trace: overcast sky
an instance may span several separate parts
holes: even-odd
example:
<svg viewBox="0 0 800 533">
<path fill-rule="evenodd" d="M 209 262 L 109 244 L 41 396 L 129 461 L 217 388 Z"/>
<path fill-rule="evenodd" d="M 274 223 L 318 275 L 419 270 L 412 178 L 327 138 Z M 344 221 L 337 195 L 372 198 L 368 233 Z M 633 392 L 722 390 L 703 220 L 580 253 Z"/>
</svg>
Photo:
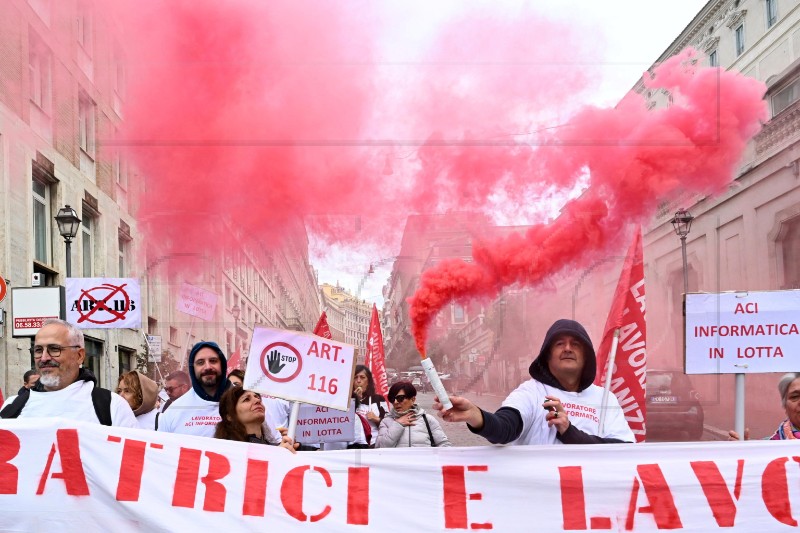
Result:
<svg viewBox="0 0 800 533">
<path fill-rule="evenodd" d="M 603 106 L 614 106 L 687 25 L 706 3 L 706 0 L 674 0 L 668 3 L 637 0 L 558 0 L 554 1 L 532 0 L 505 0 L 492 3 L 499 9 L 510 9 L 534 2 L 537 9 L 552 17 L 568 21 L 577 17 L 595 24 L 603 41 L 597 46 L 605 52 L 600 68 L 601 78 L 593 100 L 585 103 Z M 381 306 L 384 301 L 381 292 L 391 270 L 391 257 L 400 250 L 373 248 L 356 249 L 333 246 L 324 248 L 324 254 L 314 249 L 313 234 L 311 262 L 318 270 L 320 283 L 340 284 L 350 292 Z M 410 14 L 414 17 L 421 41 L 425 39 L 426 32 L 435 31 L 438 25 L 447 24 L 455 11 L 471 3 L 463 1 L 440 0 L 436 2 L 410 0 L 399 4 L 403 17 Z M 391 35 L 387 35 L 387 47 L 392 48 Z M 370 264 L 374 265 L 374 273 L 368 274 Z"/>
</svg>

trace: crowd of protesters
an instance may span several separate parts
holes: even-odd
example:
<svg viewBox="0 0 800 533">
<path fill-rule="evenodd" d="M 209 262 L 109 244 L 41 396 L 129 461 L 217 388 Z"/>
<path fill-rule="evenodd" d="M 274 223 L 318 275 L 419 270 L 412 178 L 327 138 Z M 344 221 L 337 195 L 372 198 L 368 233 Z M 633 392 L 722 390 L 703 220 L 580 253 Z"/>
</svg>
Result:
<svg viewBox="0 0 800 533">
<path fill-rule="evenodd" d="M 35 335 L 33 356 L 36 367 L 24 374 L 24 383 L 17 394 L 6 399 L 0 409 L 1 418 L 58 417 L 101 424 L 280 446 L 294 453 L 298 450 L 415 447 L 443 447 L 452 446 L 438 417 L 426 412 L 417 404 L 417 389 L 409 380 L 393 383 L 386 398 L 377 393 L 372 371 L 364 365 L 355 366 L 352 393 L 355 410 L 353 440 L 346 442 L 302 445 L 287 434 L 292 403 L 282 399 L 269 397 L 244 388 L 244 371 L 227 368 L 227 357 L 216 343 L 202 340 L 190 349 L 187 372 L 175 371 L 163 380 L 167 401 L 160 405 L 159 384 L 139 371 L 124 372 L 119 378 L 115 393 L 99 387 L 94 374 L 83 366 L 86 355 L 82 330 L 63 320 L 49 318 Z M 552 324 L 529 370 L 531 378 L 512 391 L 495 413 L 489 413 L 462 396 L 449 396 L 453 408 L 447 409 L 435 398 L 433 408 L 445 422 L 465 422 L 469 430 L 496 444 L 568 444 L 633 443 L 635 439 L 613 394 L 608 397 L 610 415 L 601 428 L 596 417 L 569 415 L 600 410 L 602 389 L 593 384 L 596 368 L 595 350 L 585 329 L 577 321 L 561 319 Z M 785 375 L 777 385 L 786 414 L 771 440 L 800 438 L 800 372 Z M 741 437 L 732 431 L 731 441 Z"/>
</svg>

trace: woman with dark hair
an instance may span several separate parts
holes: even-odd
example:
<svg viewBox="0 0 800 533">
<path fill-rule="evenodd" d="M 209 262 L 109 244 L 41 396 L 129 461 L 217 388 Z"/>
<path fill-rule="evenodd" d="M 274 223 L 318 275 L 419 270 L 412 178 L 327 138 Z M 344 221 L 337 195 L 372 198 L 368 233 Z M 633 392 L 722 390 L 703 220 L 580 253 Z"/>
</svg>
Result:
<svg viewBox="0 0 800 533">
<path fill-rule="evenodd" d="M 428 446 L 441 447 L 452 446 L 435 416 L 429 416 L 415 403 L 417 390 L 410 381 L 401 381 L 392 385 L 387 395 L 392 405 L 391 410 L 381 422 L 375 445 L 376 448 L 403 447 L 417 447 Z"/>
<path fill-rule="evenodd" d="M 238 369 L 234 369 L 229 372 L 228 377 L 229 382 L 230 380 L 231 386 L 238 387 L 242 387 L 243 385 L 245 375 L 244 371 Z"/>
<path fill-rule="evenodd" d="M 375 385 L 372 373 L 368 367 L 359 363 L 356 367 L 353 383 L 353 392 L 352 396 L 355 400 L 356 412 L 364 417 L 368 422 L 371 428 L 372 435 L 377 435 L 379 424 L 386 414 L 386 410 L 382 404 L 387 400 L 381 395 L 376 393 Z"/>
<path fill-rule="evenodd" d="M 779 425 L 777 429 L 773 435 L 763 439 L 768 440 L 791 440 L 800 439 L 800 373 L 788 373 L 783 375 L 779 381 L 777 386 L 786 417 Z M 729 433 L 729 440 L 740 440 L 739 435 L 736 431 L 732 430 Z M 744 440 L 749 440 L 750 434 L 749 429 L 745 429 L 744 436 Z"/>
<path fill-rule="evenodd" d="M 280 446 L 294 452 L 299 446 L 289 437 L 283 434 L 279 440 L 275 434 L 265 423 L 265 410 L 259 393 L 246 390 L 241 387 L 231 387 L 221 396 L 219 404 L 219 412 L 222 420 L 217 424 L 214 437 L 220 439 Z"/>
</svg>

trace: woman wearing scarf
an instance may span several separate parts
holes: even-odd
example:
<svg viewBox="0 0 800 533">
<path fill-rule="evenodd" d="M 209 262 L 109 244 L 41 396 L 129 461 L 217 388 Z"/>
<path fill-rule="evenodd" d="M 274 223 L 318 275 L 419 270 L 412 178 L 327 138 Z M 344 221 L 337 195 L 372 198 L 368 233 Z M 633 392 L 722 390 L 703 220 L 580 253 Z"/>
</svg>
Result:
<svg viewBox="0 0 800 533">
<path fill-rule="evenodd" d="M 452 445 L 445 434 L 435 416 L 426 414 L 424 410 L 415 403 L 417 390 L 410 381 L 401 381 L 396 383 L 389 389 L 388 398 L 393 407 L 380 423 L 378 434 L 374 448 L 407 447 L 446 447 Z"/>
<path fill-rule="evenodd" d="M 778 389 L 787 418 L 782 421 L 775 432 L 771 437 L 765 438 L 767 440 L 787 440 L 800 439 L 800 373 L 788 373 L 783 375 L 778 384 Z M 729 440 L 740 440 L 739 435 L 736 431 L 731 430 L 729 433 Z M 744 440 L 749 440 L 749 429 L 745 429 Z"/>
</svg>

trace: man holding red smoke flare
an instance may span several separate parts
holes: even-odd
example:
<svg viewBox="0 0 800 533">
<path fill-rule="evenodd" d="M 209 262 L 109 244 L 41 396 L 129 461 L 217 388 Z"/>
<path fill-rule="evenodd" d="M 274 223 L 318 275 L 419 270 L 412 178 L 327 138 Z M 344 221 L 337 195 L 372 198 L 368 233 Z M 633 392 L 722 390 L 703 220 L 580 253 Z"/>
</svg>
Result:
<svg viewBox="0 0 800 533">
<path fill-rule="evenodd" d="M 623 411 L 613 394 L 608 396 L 603 428 L 600 424 L 603 389 L 593 384 L 596 372 L 596 356 L 591 340 L 582 325 L 572 320 L 562 319 L 556 321 L 547 332 L 539 354 L 528 369 L 532 379 L 523 383 L 505 399 L 500 409 L 493 414 L 486 412 L 465 398 L 450 396 L 454 408 L 445 411 L 440 403 L 434 403 L 434 408 L 439 410 L 444 420 L 452 422 L 466 422 L 471 431 L 482 436 L 492 443 L 503 444 L 509 443 L 522 445 L 559 444 L 634 443 L 635 438 L 625 419 Z"/>
</svg>

